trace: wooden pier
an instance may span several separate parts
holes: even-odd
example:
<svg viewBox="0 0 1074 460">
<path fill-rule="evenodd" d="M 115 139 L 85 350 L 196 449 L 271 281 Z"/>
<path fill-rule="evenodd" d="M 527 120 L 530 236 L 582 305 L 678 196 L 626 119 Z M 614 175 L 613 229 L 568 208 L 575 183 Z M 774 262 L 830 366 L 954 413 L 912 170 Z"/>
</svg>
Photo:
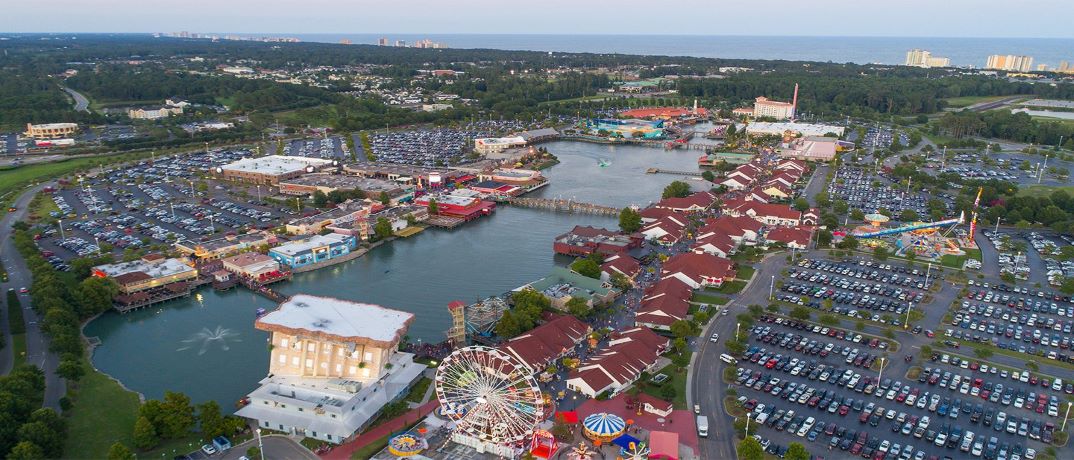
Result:
<svg viewBox="0 0 1074 460">
<path fill-rule="evenodd" d="M 598 215 L 603 216 L 619 216 L 620 209 L 612 207 L 564 199 L 515 198 L 511 198 L 504 201 L 504 202 L 515 206 L 546 210 L 557 212 Z"/>
<path fill-rule="evenodd" d="M 698 171 L 684 171 L 668 170 L 657 168 L 650 168 L 646 170 L 646 174 L 663 174 L 685 176 L 695 177 L 696 176 L 701 176 L 702 172 Z"/>
</svg>

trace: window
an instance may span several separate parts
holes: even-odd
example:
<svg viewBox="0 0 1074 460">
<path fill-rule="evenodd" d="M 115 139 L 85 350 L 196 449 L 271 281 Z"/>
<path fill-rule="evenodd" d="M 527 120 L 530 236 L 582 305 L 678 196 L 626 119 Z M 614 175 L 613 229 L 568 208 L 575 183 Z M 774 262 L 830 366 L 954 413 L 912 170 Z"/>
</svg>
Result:
<svg viewBox="0 0 1074 460">
<path fill-rule="evenodd" d="M 284 354 L 280 354 L 279 356 L 279 360 L 280 364 L 286 364 L 287 360 L 287 356 Z"/>
<path fill-rule="evenodd" d="M 280 345 L 283 347 L 287 347 L 288 345 L 288 339 L 286 338 L 282 338 L 280 342 Z"/>
<path fill-rule="evenodd" d="M 312 432 L 312 437 L 317 437 L 317 433 L 316 432 Z"/>
<path fill-rule="evenodd" d="M 306 367 L 308 368 L 312 368 L 313 366 L 313 360 L 311 359 L 306 359 Z"/>
<path fill-rule="evenodd" d="M 299 412 L 304 412 L 304 409 L 300 407 L 298 409 Z"/>
<path fill-rule="evenodd" d="M 339 357 L 344 357 L 345 355 L 345 349 L 342 347 L 338 347 L 340 348 L 337 348 L 338 353 L 337 353 Z"/>
<path fill-rule="evenodd" d="M 292 356 L 292 365 L 297 366 L 301 365 L 300 364 L 300 359 L 298 356 L 294 356 L 293 358 Z"/>
<path fill-rule="evenodd" d="M 348 373 L 351 375 L 355 375 L 357 371 L 357 367 L 355 366 L 350 366 L 348 370 Z"/>
<path fill-rule="evenodd" d="M 330 434 L 328 434 L 326 435 L 328 440 L 332 440 L 332 435 Z M 334 418 L 334 415 L 333 416 Z"/>
<path fill-rule="evenodd" d="M 369 377 L 370 375 L 370 370 L 368 367 L 362 369 L 362 376 L 365 377 Z"/>
<path fill-rule="evenodd" d="M 313 352 L 316 350 L 316 346 L 315 344 L 311 342 L 312 343 L 308 343 L 307 347 L 307 351 Z"/>
<path fill-rule="evenodd" d="M 365 356 L 364 360 L 367 361 L 371 361 L 373 360 L 373 356 L 372 352 L 370 352 L 366 351 L 364 356 Z"/>
<path fill-rule="evenodd" d="M 331 346 L 330 345 L 326 345 L 322 347 L 322 352 L 325 354 L 330 354 L 331 348 Z"/>
<path fill-rule="evenodd" d="M 338 373 L 342 373 L 342 365 L 340 364 L 336 364 L 335 368 L 335 372 Z"/>
<path fill-rule="evenodd" d="M 329 364 L 325 362 L 321 362 L 320 365 L 321 368 L 323 369 L 327 369 L 328 365 Z"/>
<path fill-rule="evenodd" d="M 284 431 L 285 430 L 283 425 L 281 423 L 279 426 L 279 430 L 282 431 Z"/>
</svg>

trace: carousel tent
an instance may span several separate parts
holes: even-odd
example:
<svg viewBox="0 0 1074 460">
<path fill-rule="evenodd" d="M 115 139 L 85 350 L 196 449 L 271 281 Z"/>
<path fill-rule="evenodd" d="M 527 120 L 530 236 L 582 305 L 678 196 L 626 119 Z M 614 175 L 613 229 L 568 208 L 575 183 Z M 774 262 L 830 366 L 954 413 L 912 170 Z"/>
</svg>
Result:
<svg viewBox="0 0 1074 460">
<path fill-rule="evenodd" d="M 608 413 L 595 413 L 586 417 L 583 421 L 583 425 L 586 436 L 595 440 L 610 441 L 618 437 L 624 433 L 625 427 L 625 421 L 620 417 L 616 415 Z"/>
</svg>

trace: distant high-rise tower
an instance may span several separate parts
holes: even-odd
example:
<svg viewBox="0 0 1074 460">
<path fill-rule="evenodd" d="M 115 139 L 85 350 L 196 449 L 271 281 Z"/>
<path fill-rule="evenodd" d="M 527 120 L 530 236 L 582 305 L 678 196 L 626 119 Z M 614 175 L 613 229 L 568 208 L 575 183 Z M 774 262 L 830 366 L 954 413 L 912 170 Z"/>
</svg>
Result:
<svg viewBox="0 0 1074 460">
<path fill-rule="evenodd" d="M 1033 70 L 1033 58 L 1029 56 L 1013 55 L 992 55 L 987 58 L 986 69 L 1023 72 L 1027 72 Z"/>
<path fill-rule="evenodd" d="M 457 300 L 449 303 L 448 307 L 452 320 L 452 325 L 447 333 L 448 339 L 454 346 L 459 347 L 466 346 L 467 342 L 466 336 L 465 313 L 466 305 L 462 302 Z"/>
<path fill-rule="evenodd" d="M 934 67 L 948 67 L 950 63 L 949 58 L 934 56 L 927 50 L 913 49 L 907 52 L 906 59 L 904 65 L 927 68 Z"/>
<path fill-rule="evenodd" d="M 389 44 L 389 39 L 385 37 L 383 37 L 378 39 L 378 45 L 381 46 L 388 46 Z"/>
<path fill-rule="evenodd" d="M 406 47 L 406 41 L 404 40 L 396 40 L 395 42 L 395 46 L 398 47 Z"/>
</svg>

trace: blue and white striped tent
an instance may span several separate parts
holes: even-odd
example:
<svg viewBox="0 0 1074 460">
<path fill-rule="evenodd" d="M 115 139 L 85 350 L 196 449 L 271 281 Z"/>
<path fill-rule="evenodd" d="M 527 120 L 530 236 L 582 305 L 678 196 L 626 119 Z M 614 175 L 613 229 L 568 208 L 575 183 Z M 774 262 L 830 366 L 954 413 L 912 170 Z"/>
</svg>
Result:
<svg viewBox="0 0 1074 460">
<path fill-rule="evenodd" d="M 624 420 L 620 417 L 616 415 L 607 413 L 595 413 L 586 417 L 583 421 L 583 425 L 586 435 L 592 439 L 611 440 L 623 434 L 626 425 Z"/>
</svg>

